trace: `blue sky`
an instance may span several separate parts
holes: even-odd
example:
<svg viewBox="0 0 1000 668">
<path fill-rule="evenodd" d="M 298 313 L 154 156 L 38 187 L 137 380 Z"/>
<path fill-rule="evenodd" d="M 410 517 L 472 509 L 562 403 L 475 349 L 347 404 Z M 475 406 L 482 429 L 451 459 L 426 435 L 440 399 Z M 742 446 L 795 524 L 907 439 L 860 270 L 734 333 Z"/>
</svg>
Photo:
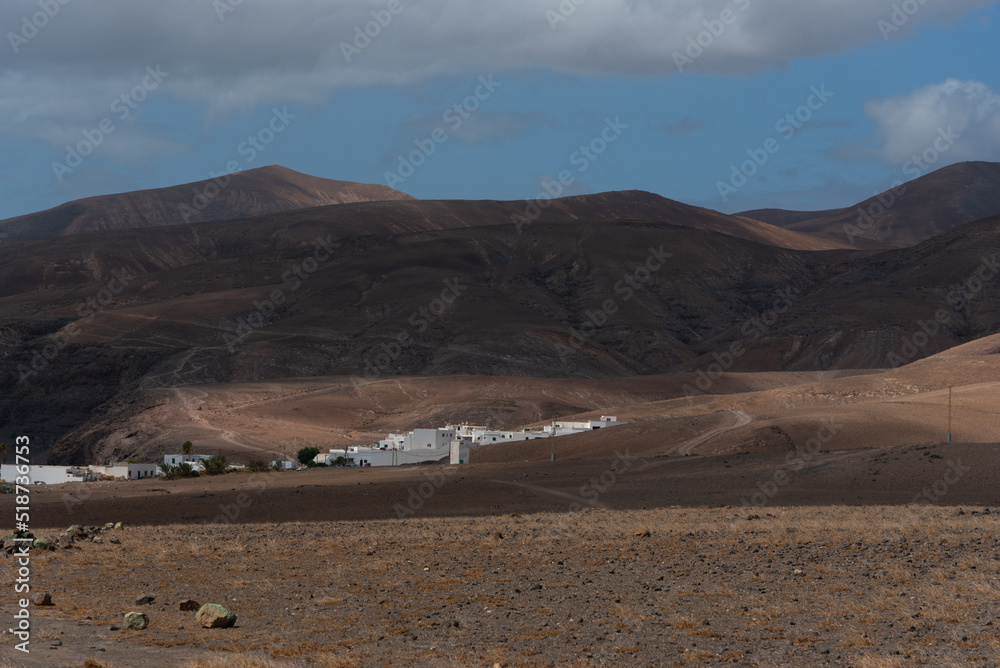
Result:
<svg viewBox="0 0 1000 668">
<path fill-rule="evenodd" d="M 115 0 L 8 0 L 0 10 L 0 24 L 6 36 L 0 54 L 0 219 L 36 211 L 81 197 L 198 181 L 238 164 L 239 170 L 275 164 L 323 177 L 389 185 L 420 198 L 533 199 L 560 171 L 573 177 L 566 194 L 638 188 L 725 212 L 764 207 L 820 209 L 850 205 L 915 174 L 902 172 L 912 156 L 930 151 L 926 170 L 965 160 L 1000 160 L 1000 8 L 982 0 L 819 0 L 807 4 L 788 0 L 565 0 L 468 3 L 457 0 L 374 0 L 370 2 L 184 0 L 156 5 Z M 945 151 L 930 150 L 943 131 L 951 138 Z M 798 112 L 797 129 L 777 123 Z M 420 165 L 400 172 L 401 159 Z M 76 158 L 67 146 L 90 154 Z"/>
</svg>

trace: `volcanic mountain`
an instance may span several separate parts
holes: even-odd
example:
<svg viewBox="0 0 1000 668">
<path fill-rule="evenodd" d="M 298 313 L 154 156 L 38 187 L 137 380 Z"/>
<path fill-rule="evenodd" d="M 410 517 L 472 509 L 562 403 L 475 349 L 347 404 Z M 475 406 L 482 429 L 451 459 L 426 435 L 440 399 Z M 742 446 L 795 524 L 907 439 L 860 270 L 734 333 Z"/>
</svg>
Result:
<svg viewBox="0 0 1000 668">
<path fill-rule="evenodd" d="M 279 166 L 269 166 L 221 176 L 208 180 L 170 187 L 88 198 L 70 202 L 48 210 L 0 221 L 0 233 L 8 235 L 6 240 L 48 238 L 92 231 L 138 229 L 181 224 L 227 220 L 333 204 L 387 200 L 410 200 L 410 196 L 383 185 L 372 185 L 325 179 L 304 174 Z"/>
<path fill-rule="evenodd" d="M 335 377 L 364 383 L 402 377 L 512 377 L 600 379 L 686 373 L 674 392 L 717 364 L 727 371 L 829 371 L 892 366 L 895 358 L 910 361 L 997 331 L 1000 281 L 986 280 L 1000 253 L 1000 217 L 969 224 L 907 249 L 863 253 L 803 234 L 688 206 L 649 193 L 630 191 L 565 198 L 548 202 L 383 201 L 332 205 L 233 220 L 130 230 L 79 233 L 46 240 L 22 240 L 0 244 L 0 430 L 31 429 L 42 448 L 60 439 L 59 460 L 88 461 L 94 454 L 119 457 L 149 441 L 133 421 L 180 388 L 194 386 Z M 948 314 L 935 325 L 927 325 L 941 309 Z"/>
<path fill-rule="evenodd" d="M 966 223 L 1000 214 L 1000 163 L 980 162 L 966 162 L 944 167 L 847 208 L 812 212 L 765 209 L 744 212 L 738 215 L 793 230 L 823 237 L 862 248 L 908 247 Z"/>
</svg>

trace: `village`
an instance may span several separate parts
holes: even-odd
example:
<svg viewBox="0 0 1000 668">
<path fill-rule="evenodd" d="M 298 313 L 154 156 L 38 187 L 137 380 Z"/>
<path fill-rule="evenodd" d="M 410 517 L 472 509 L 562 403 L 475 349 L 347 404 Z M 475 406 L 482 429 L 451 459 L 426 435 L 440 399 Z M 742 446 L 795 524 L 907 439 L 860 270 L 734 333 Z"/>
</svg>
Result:
<svg viewBox="0 0 1000 668">
<path fill-rule="evenodd" d="M 310 465 L 331 466 L 374 467 L 431 464 L 461 465 L 469 463 L 472 450 L 481 445 L 553 438 L 626 424 L 613 416 L 602 416 L 599 420 L 579 421 L 555 421 L 541 428 L 525 428 L 519 431 L 508 431 L 464 424 L 433 428 L 418 428 L 403 434 L 392 433 L 370 446 L 348 446 L 318 453 L 311 462 L 277 460 L 270 462 L 270 468 L 277 470 L 296 470 Z M 0 482 L 13 483 L 20 477 L 27 477 L 31 484 L 54 485 L 76 482 L 94 482 L 102 480 L 139 480 L 164 476 L 166 471 L 184 463 L 195 473 L 205 472 L 205 462 L 213 459 L 216 455 L 193 453 L 188 441 L 183 453 L 164 455 L 162 464 L 137 462 L 132 460 L 104 465 L 77 466 L 0 464 Z M 227 470 L 239 470 L 246 467 L 228 463 Z"/>
</svg>

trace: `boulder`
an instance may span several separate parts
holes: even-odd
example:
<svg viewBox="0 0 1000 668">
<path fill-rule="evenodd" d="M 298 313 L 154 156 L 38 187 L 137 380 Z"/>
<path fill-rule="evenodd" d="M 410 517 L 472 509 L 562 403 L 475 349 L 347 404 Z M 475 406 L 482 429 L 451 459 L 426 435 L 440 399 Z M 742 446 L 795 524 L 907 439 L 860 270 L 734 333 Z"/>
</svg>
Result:
<svg viewBox="0 0 1000 668">
<path fill-rule="evenodd" d="M 234 626 L 237 616 L 232 612 L 222 605 L 209 603 L 202 606 L 195 615 L 197 620 L 204 628 L 228 628 Z"/>
<path fill-rule="evenodd" d="M 182 611 L 198 611 L 201 606 L 198 602 L 190 599 L 186 599 L 179 602 L 179 609 Z"/>
<path fill-rule="evenodd" d="M 147 605 L 152 603 L 155 599 L 155 597 L 151 595 L 143 595 L 134 600 L 134 605 Z"/>
<path fill-rule="evenodd" d="M 145 613 L 133 612 L 129 612 L 124 617 L 124 621 L 123 628 L 135 630 L 143 630 L 148 627 L 149 619 Z"/>
<path fill-rule="evenodd" d="M 33 543 L 33 547 L 38 549 L 45 550 L 54 550 L 55 546 L 52 540 L 44 537 L 40 537 L 35 539 Z"/>
<path fill-rule="evenodd" d="M 38 592 L 31 597 L 32 603 L 36 606 L 52 606 L 53 604 L 50 593 L 48 592 Z"/>
</svg>

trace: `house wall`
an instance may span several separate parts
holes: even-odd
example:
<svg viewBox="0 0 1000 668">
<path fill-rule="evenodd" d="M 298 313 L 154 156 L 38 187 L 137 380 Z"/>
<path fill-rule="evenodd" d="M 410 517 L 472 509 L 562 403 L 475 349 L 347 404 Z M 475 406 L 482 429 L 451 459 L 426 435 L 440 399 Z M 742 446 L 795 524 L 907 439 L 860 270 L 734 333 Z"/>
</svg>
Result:
<svg viewBox="0 0 1000 668">
<path fill-rule="evenodd" d="M 28 477 L 32 484 L 59 484 L 83 481 L 84 478 L 70 475 L 66 470 L 71 467 L 62 466 L 30 465 L 28 469 Z M 18 476 L 17 466 L 13 464 L 0 465 L 0 478 L 7 482 L 14 482 Z"/>
</svg>

